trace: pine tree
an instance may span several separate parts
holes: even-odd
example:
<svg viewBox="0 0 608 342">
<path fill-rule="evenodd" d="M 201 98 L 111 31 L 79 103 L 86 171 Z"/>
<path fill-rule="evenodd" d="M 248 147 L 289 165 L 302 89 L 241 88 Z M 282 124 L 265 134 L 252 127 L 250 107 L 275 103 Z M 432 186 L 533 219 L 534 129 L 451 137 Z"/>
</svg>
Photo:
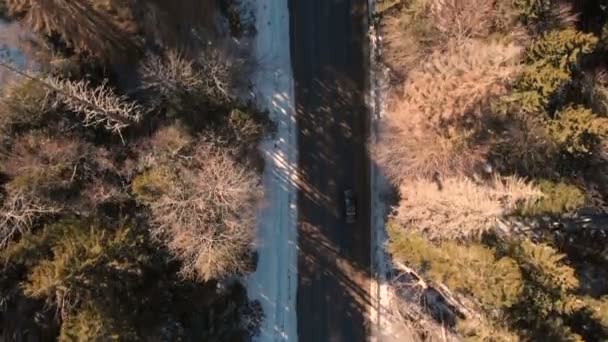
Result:
<svg viewBox="0 0 608 342">
<path fill-rule="evenodd" d="M 451 289 L 474 297 L 489 311 L 499 308 L 507 308 L 516 303 L 522 289 L 522 278 L 518 267 L 514 260 L 507 257 L 497 258 L 493 250 L 482 245 L 474 243 L 467 245 L 463 245 L 450 241 L 445 241 L 435 245 L 418 234 L 405 232 L 402 227 L 392 223 L 389 227 L 390 244 L 389 242 L 389 250 L 393 257 L 400 261 L 413 266 L 435 282 L 443 283 Z"/>
<path fill-rule="evenodd" d="M 514 92 L 506 98 L 507 102 L 515 103 L 520 111 L 527 113 L 540 113 L 549 103 L 552 97 L 565 83 L 569 81 L 573 70 L 577 68 L 581 57 L 593 51 L 597 43 L 598 39 L 592 34 L 580 32 L 572 28 L 553 30 L 543 35 L 528 47 L 525 60 L 526 66 L 515 86 Z"/>
<path fill-rule="evenodd" d="M 577 156 L 589 154 L 593 152 L 595 146 L 604 139 L 608 138 L 608 119 L 595 116 L 591 110 L 578 106 L 571 106 L 556 114 L 555 119 L 549 121 L 548 126 L 549 136 L 568 153 Z"/>
</svg>

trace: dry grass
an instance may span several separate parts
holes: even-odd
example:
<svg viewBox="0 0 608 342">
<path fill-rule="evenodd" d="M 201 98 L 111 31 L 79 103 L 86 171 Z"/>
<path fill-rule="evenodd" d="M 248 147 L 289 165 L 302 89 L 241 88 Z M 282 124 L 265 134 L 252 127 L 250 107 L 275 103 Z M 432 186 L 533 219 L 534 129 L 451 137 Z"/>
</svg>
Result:
<svg viewBox="0 0 608 342">
<path fill-rule="evenodd" d="M 247 266 L 247 256 L 252 246 L 255 222 L 255 207 L 262 193 L 258 177 L 253 171 L 235 163 L 227 153 L 209 145 L 197 146 L 196 152 L 191 158 L 191 166 L 181 167 L 177 176 L 168 178 L 172 185 L 161 190 L 161 195 L 148 201 L 152 211 L 154 225 L 151 233 L 166 245 L 172 254 L 183 262 L 182 273 L 184 277 L 203 281 L 220 278 L 245 271 Z"/>
<path fill-rule="evenodd" d="M 419 231 L 431 239 L 479 239 L 484 232 L 494 229 L 497 219 L 514 211 L 518 204 L 538 198 L 543 194 L 533 186 L 518 178 L 496 178 L 488 184 L 479 184 L 469 179 L 460 177 L 444 179 L 440 184 L 426 180 L 413 181 L 403 185 L 400 190 L 401 199 L 392 216 L 393 220 L 411 231 Z"/>
</svg>

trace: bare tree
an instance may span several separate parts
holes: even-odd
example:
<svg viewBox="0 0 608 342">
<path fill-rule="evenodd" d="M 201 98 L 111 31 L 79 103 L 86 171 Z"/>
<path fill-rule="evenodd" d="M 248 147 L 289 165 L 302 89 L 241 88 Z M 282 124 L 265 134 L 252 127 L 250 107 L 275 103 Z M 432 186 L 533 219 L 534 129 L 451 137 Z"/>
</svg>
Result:
<svg viewBox="0 0 608 342">
<path fill-rule="evenodd" d="M 35 221 L 43 216 L 57 213 L 62 209 L 57 206 L 53 206 L 45 203 L 34 194 L 30 192 L 22 190 L 15 190 L 8 192 L 0 206 L 0 249 L 4 248 L 17 235 L 23 234 L 31 229 Z"/>
<path fill-rule="evenodd" d="M 44 80 L 57 92 L 60 101 L 73 111 L 83 116 L 83 124 L 86 126 L 102 126 L 113 133 L 120 134 L 121 130 L 129 126 L 130 124 L 139 122 L 142 118 L 143 114 L 143 108 L 138 104 L 130 100 L 125 96 L 121 96 L 114 93 L 112 89 L 108 86 L 106 81 L 95 87 L 91 87 L 89 82 L 81 80 L 75 81 L 60 79 L 51 77 Z"/>
<path fill-rule="evenodd" d="M 232 93 L 234 86 L 234 66 L 225 57 L 219 49 L 208 49 L 199 56 L 198 61 L 201 67 L 201 74 L 205 76 L 203 79 L 204 83 L 201 91 L 209 98 L 219 102 L 224 102 L 233 98 Z"/>
<path fill-rule="evenodd" d="M 139 71 L 142 76 L 144 88 L 151 89 L 168 98 L 185 94 L 195 95 L 200 94 L 203 98 L 221 103 L 231 100 L 234 86 L 233 76 L 233 68 L 220 51 L 216 49 L 206 49 L 194 60 L 190 60 L 179 53 L 171 50 L 163 56 L 151 55 L 140 65 Z"/>
<path fill-rule="evenodd" d="M 189 164 L 179 167 L 177 175 L 171 178 L 171 187 L 162 189 L 157 197 L 146 197 L 153 216 L 152 235 L 165 244 L 172 253 L 183 262 L 182 273 L 185 277 L 200 280 L 219 278 L 244 271 L 247 263 L 246 257 L 253 242 L 256 205 L 261 196 L 261 189 L 258 177 L 254 172 L 236 163 L 226 151 L 220 150 L 210 145 L 200 145 L 197 149 Z"/>
<path fill-rule="evenodd" d="M 148 55 L 139 67 L 139 71 L 142 76 L 143 88 L 155 90 L 163 96 L 172 96 L 182 93 L 188 93 L 192 92 L 203 84 L 203 76 L 195 67 L 192 61 L 186 59 L 180 54 L 173 50 L 169 50 L 164 57 L 156 55 Z"/>
<path fill-rule="evenodd" d="M 84 80 L 74 81 L 52 77 L 43 77 L 19 70 L 14 66 L 4 61 L 0 60 L 0 66 L 12 72 L 35 82 L 56 94 L 58 101 L 64 104 L 73 111 L 83 116 L 83 124 L 86 126 L 102 126 L 106 129 L 112 132 L 120 135 L 121 130 L 132 124 L 140 121 L 144 115 L 144 110 L 142 106 L 122 95 L 117 95 L 108 85 L 106 79 L 99 85 L 95 87 L 90 86 L 90 82 Z"/>
</svg>

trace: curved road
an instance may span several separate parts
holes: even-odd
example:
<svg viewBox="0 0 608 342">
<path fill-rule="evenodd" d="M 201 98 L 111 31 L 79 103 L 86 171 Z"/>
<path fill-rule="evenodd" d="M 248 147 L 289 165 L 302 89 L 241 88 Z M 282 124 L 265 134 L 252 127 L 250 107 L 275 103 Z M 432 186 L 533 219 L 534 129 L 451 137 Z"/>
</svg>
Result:
<svg viewBox="0 0 608 342">
<path fill-rule="evenodd" d="M 366 34 L 367 0 L 290 0 L 291 53 L 295 84 L 295 98 L 297 114 L 299 157 L 298 229 L 299 237 L 297 318 L 299 342 L 347 341 L 351 342 L 366 341 L 368 333 L 367 313 L 369 304 L 370 254 L 369 180 L 369 161 L 366 151 L 368 116 L 364 100 L 367 80 Z M 343 190 L 351 187 L 356 194 L 358 216 L 356 224 L 346 224 L 343 217 Z"/>
</svg>

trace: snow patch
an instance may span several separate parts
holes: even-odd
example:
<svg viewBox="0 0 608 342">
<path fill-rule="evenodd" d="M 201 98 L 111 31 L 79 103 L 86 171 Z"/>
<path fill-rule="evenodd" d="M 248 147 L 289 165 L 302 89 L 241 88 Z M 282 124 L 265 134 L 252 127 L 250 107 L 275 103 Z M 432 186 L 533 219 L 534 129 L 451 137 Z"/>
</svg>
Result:
<svg viewBox="0 0 608 342">
<path fill-rule="evenodd" d="M 296 295 L 297 287 L 297 191 L 296 187 L 297 161 L 297 135 L 294 105 L 294 88 L 290 55 L 289 14 L 287 1 L 267 0 L 250 0 L 246 4 L 252 7 L 256 23 L 257 34 L 253 43 L 254 56 L 258 65 L 253 80 L 256 103 L 260 108 L 269 111 L 270 117 L 276 126 L 276 132 L 274 136 L 263 141 L 259 147 L 265 159 L 265 167 L 262 180 L 265 192 L 263 205 L 258 216 L 257 240 L 259 257 L 256 272 L 247 277 L 247 287 L 250 300 L 257 300 L 261 303 L 264 313 L 264 319 L 256 340 L 261 342 L 290 341 L 297 341 Z"/>
<path fill-rule="evenodd" d="M 389 192 L 390 186 L 383 174 L 380 166 L 375 163 L 372 158 L 370 165 L 371 229 L 371 295 L 370 318 L 372 325 L 370 341 L 388 341 L 411 340 L 401 333 L 403 329 L 394 320 L 390 309 L 392 297 L 388 276 L 392 268 L 390 258 L 386 251 L 386 245 L 388 238 L 386 231 L 385 215 L 388 209 L 383 196 Z M 385 115 L 389 84 L 389 70 L 381 63 L 382 55 L 381 36 L 378 30 L 377 20 L 374 16 L 375 10 L 375 0 L 368 0 L 369 18 L 369 29 L 368 34 L 370 42 L 369 93 L 370 120 L 371 126 L 370 130 L 371 144 L 377 144 L 380 138 L 379 123 Z"/>
</svg>

